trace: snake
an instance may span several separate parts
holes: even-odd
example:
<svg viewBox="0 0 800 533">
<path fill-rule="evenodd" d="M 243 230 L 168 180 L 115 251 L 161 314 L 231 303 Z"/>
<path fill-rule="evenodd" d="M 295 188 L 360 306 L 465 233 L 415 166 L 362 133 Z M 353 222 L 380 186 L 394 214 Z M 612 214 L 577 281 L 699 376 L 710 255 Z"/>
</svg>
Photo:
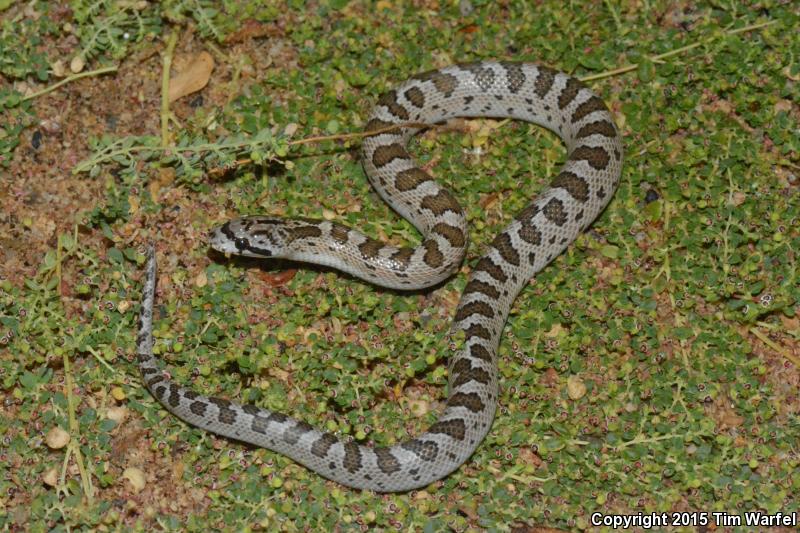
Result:
<svg viewBox="0 0 800 533">
<path fill-rule="evenodd" d="M 455 471 L 468 460 L 490 430 L 499 401 L 498 349 L 505 324 L 516 296 L 532 277 L 566 249 L 600 214 L 613 196 L 621 174 L 623 151 L 621 135 L 604 101 L 575 77 L 535 63 L 487 60 L 453 65 L 416 75 L 380 96 L 366 124 L 360 153 L 368 181 L 385 201 L 419 230 L 423 239 L 417 247 L 396 247 L 376 240 L 355 229 L 328 220 L 294 219 L 254 215 L 231 220 L 210 231 L 210 246 L 221 253 L 315 263 L 343 271 L 376 285 L 396 289 L 417 289 L 437 285 L 459 269 L 468 247 L 467 216 L 453 195 L 414 160 L 407 150 L 408 141 L 422 128 L 459 117 L 513 118 L 533 123 L 555 132 L 566 145 L 566 158 L 557 175 L 492 241 L 470 272 L 449 332 L 462 335 L 448 362 L 448 397 L 435 422 L 422 433 L 387 447 L 344 438 L 283 413 L 202 394 L 177 383 L 160 367 L 153 353 L 153 307 L 156 294 L 156 253 L 151 243 L 147 250 L 137 345 L 138 366 L 147 389 L 171 413 L 191 425 L 225 437 L 273 450 L 342 485 L 379 492 L 401 492 L 423 488 Z"/>
</svg>

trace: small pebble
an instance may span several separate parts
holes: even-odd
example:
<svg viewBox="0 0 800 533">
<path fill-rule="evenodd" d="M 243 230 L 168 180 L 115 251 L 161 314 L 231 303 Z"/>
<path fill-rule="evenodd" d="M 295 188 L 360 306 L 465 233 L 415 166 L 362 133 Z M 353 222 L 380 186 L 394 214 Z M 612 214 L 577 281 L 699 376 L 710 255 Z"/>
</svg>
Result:
<svg viewBox="0 0 800 533">
<path fill-rule="evenodd" d="M 645 203 L 648 204 L 659 199 L 660 197 L 658 193 L 655 189 L 649 189 L 646 194 L 645 199 Z"/>
<path fill-rule="evenodd" d="M 70 70 L 76 74 L 82 72 L 85 66 L 85 60 L 80 56 L 75 56 L 70 63 Z"/>
<path fill-rule="evenodd" d="M 56 468 L 51 468 L 45 472 L 42 478 L 44 484 L 51 487 L 55 487 L 58 482 L 58 472 Z"/>
<path fill-rule="evenodd" d="M 122 477 L 130 482 L 135 492 L 139 492 L 146 487 L 146 482 L 144 473 L 141 469 L 133 467 L 129 467 L 124 470 Z"/>
<path fill-rule="evenodd" d="M 567 390 L 569 397 L 573 400 L 577 400 L 581 398 L 585 395 L 587 390 L 586 386 L 580 377 L 573 375 L 568 378 L 567 383 Z"/>
<path fill-rule="evenodd" d="M 107 412 L 107 418 L 117 423 L 117 425 L 121 425 L 124 422 L 128 415 L 128 409 L 122 406 L 116 406 L 114 407 L 110 407 Z"/>
<path fill-rule="evenodd" d="M 48 447 L 52 449 L 60 449 L 64 447 L 70 442 L 70 434 L 57 426 L 49 430 L 45 438 L 45 441 Z"/>
</svg>

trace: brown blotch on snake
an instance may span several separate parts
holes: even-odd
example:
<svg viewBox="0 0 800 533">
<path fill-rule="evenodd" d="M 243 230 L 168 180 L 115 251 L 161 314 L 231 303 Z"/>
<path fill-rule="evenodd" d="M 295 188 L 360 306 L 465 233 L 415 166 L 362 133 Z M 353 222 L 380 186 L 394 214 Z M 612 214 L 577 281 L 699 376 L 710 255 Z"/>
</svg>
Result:
<svg viewBox="0 0 800 533">
<path fill-rule="evenodd" d="M 363 258 L 368 259 L 372 258 L 377 256 L 379 251 L 384 248 L 383 242 L 372 238 L 367 238 L 367 240 L 360 244 L 358 246 Z"/>
<path fill-rule="evenodd" d="M 578 93 L 584 86 L 581 82 L 574 78 L 569 78 L 566 85 L 559 96 L 557 101 L 559 109 L 563 110 L 574 100 Z"/>
<path fill-rule="evenodd" d="M 519 64 L 511 62 L 499 62 L 506 71 L 507 83 L 507 87 L 511 93 L 518 93 L 526 81 L 526 77 L 522 69 Z"/>
<path fill-rule="evenodd" d="M 492 299 L 496 299 L 500 296 L 500 292 L 492 285 L 476 279 L 472 279 L 467 285 L 464 290 L 464 295 L 479 292 L 487 296 Z"/>
<path fill-rule="evenodd" d="M 477 272 L 480 271 L 487 273 L 495 280 L 502 283 L 506 281 L 508 277 L 500 266 L 493 262 L 488 256 L 481 259 L 476 266 L 474 270 Z"/>
<path fill-rule="evenodd" d="M 444 257 L 437 243 L 432 240 L 427 240 L 422 244 L 426 251 L 423 257 L 424 262 L 429 266 L 435 268 L 441 267 L 444 263 Z"/>
<path fill-rule="evenodd" d="M 541 98 L 544 98 L 550 90 L 555 80 L 556 71 L 547 67 L 540 66 L 538 69 L 538 75 L 535 82 L 535 94 Z"/>
<path fill-rule="evenodd" d="M 519 255 L 512 242 L 511 237 L 508 233 L 501 233 L 493 241 L 491 246 L 495 248 L 503 259 L 508 263 L 515 266 L 519 266 Z"/>
<path fill-rule="evenodd" d="M 607 168 L 609 161 L 609 154 L 603 147 L 595 147 L 581 146 L 577 148 L 570 154 L 569 159 L 574 161 L 583 160 L 587 161 L 589 165 L 596 169 L 601 170 Z"/>
<path fill-rule="evenodd" d="M 565 211 L 563 202 L 556 198 L 551 198 L 542 210 L 544 216 L 551 222 L 557 226 L 563 226 L 567 220 L 567 216 Z"/>
<path fill-rule="evenodd" d="M 408 121 L 410 117 L 407 110 L 397 101 L 397 93 L 393 90 L 385 93 L 378 99 L 378 104 L 386 107 L 390 113 L 403 121 Z"/>
<path fill-rule="evenodd" d="M 479 394 L 473 392 L 467 393 L 457 392 L 450 397 L 447 401 L 447 407 L 464 407 L 475 413 L 482 411 L 484 408 L 484 403 L 480 398 Z"/>
<path fill-rule="evenodd" d="M 343 467 L 352 474 L 360 470 L 362 463 L 362 459 L 359 447 L 356 443 L 349 442 L 344 443 L 345 455 L 343 459 Z"/>
<path fill-rule="evenodd" d="M 333 223 L 330 233 L 333 240 L 340 244 L 346 244 L 349 239 L 349 229 L 345 226 L 338 224 Z"/>
<path fill-rule="evenodd" d="M 438 433 L 447 435 L 452 438 L 458 440 L 463 440 L 466 432 L 465 424 L 463 419 L 451 419 L 453 420 L 442 421 L 435 423 L 429 428 L 428 432 L 434 434 Z"/>
<path fill-rule="evenodd" d="M 421 169 L 415 167 L 410 169 L 399 172 L 394 183 L 397 190 L 404 192 L 415 189 L 421 184 L 433 180 L 433 178 L 426 172 Z"/>
<path fill-rule="evenodd" d="M 409 159 L 410 156 L 404 146 L 397 143 L 387 145 L 379 146 L 375 151 L 373 155 L 373 163 L 376 167 L 380 168 L 387 165 L 396 159 Z"/>
<path fill-rule="evenodd" d="M 579 105 L 576 109 L 571 118 L 571 121 L 575 124 L 591 113 L 597 111 L 606 111 L 606 107 L 604 101 L 597 96 L 593 96 Z"/>
<path fill-rule="evenodd" d="M 325 458 L 327 455 L 330 448 L 339 441 L 334 435 L 325 432 L 318 440 L 313 443 L 310 450 L 312 454 L 320 458 Z"/>
<path fill-rule="evenodd" d="M 588 184 L 586 180 L 572 172 L 567 171 L 563 171 L 552 181 L 551 186 L 565 189 L 574 199 L 582 203 L 587 201 L 589 196 Z"/>
<path fill-rule="evenodd" d="M 614 138 L 617 134 L 616 130 L 613 124 L 607 120 L 600 120 L 598 121 L 592 122 L 585 125 L 579 130 L 576 136 L 577 139 L 588 137 L 595 134 L 599 134 L 609 138 Z"/>
<path fill-rule="evenodd" d="M 425 81 L 431 81 L 438 92 L 446 97 L 450 97 L 458 84 L 458 80 L 455 76 L 436 70 L 432 70 L 412 77 L 412 80 Z"/>
<path fill-rule="evenodd" d="M 413 105 L 417 108 L 423 108 L 425 104 L 425 98 L 424 94 L 420 88 L 416 87 L 411 87 L 404 92 L 405 98 Z"/>
<path fill-rule="evenodd" d="M 431 231 L 444 237 L 453 248 L 460 248 L 466 246 L 466 237 L 463 231 L 459 228 L 443 222 L 440 222 L 432 227 Z"/>
<path fill-rule="evenodd" d="M 418 439 L 413 439 L 402 444 L 401 447 L 413 452 L 422 459 L 426 461 L 433 461 L 438 454 L 438 445 L 432 441 L 422 441 Z"/>
<path fill-rule="evenodd" d="M 401 468 L 400 464 L 396 457 L 392 453 L 389 448 L 383 447 L 376 447 L 374 451 L 377 458 L 377 465 L 382 472 L 386 474 L 391 474 L 400 470 Z"/>
<path fill-rule="evenodd" d="M 462 213 L 461 207 L 452 195 L 452 194 L 444 189 L 440 189 L 436 194 L 424 197 L 419 205 L 425 209 L 431 211 L 434 215 L 439 216 L 448 211 L 458 214 Z"/>
<path fill-rule="evenodd" d="M 455 319 L 457 321 L 461 321 L 474 314 L 479 314 L 488 318 L 492 318 L 494 316 L 494 312 L 491 306 L 485 302 L 477 300 L 464 304 L 458 308 Z"/>
</svg>

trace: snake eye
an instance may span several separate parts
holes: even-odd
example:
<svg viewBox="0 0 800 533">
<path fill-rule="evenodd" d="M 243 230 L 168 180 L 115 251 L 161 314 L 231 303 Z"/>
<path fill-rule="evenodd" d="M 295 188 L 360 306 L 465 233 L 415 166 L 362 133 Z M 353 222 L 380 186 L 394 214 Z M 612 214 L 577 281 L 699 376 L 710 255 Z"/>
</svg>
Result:
<svg viewBox="0 0 800 533">
<path fill-rule="evenodd" d="M 247 247 L 248 243 L 247 239 L 241 238 L 236 238 L 234 241 L 235 247 L 239 250 L 241 250 Z"/>
</svg>

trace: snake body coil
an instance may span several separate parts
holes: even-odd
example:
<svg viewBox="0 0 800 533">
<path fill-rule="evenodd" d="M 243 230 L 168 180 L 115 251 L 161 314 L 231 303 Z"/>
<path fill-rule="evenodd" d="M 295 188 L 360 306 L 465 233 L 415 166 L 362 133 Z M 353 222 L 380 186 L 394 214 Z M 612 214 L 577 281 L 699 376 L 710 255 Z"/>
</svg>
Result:
<svg viewBox="0 0 800 533">
<path fill-rule="evenodd" d="M 402 491 L 422 487 L 451 473 L 467 460 L 490 429 L 498 401 L 497 351 L 503 328 L 514 300 L 528 280 L 558 255 L 596 218 L 611 198 L 620 177 L 623 156 L 621 138 L 603 101 L 573 77 L 534 64 L 487 61 L 456 65 L 415 76 L 380 98 L 366 129 L 373 132 L 391 125 L 411 122 L 433 124 L 455 117 L 510 117 L 536 123 L 556 132 L 567 145 L 567 161 L 552 183 L 498 235 L 473 270 L 456 311 L 452 331 L 464 331 L 464 347 L 449 361 L 449 391 L 445 410 L 425 434 L 389 447 L 372 447 L 348 441 L 277 412 L 202 395 L 171 381 L 158 367 L 152 352 L 152 309 L 155 296 L 156 267 L 154 250 L 149 252 L 137 345 L 139 366 L 148 390 L 171 412 L 192 425 L 222 435 L 274 450 L 341 484 L 383 492 Z M 424 240 L 417 248 L 397 248 L 369 238 L 350 228 L 326 221 L 288 220 L 257 216 L 231 220 L 212 233 L 211 245 L 219 251 L 262 257 L 280 257 L 332 266 L 379 285 L 407 290 L 433 285 L 450 276 L 463 260 L 468 238 L 465 214 L 452 195 L 416 164 L 404 147 L 418 129 L 407 128 L 364 138 L 363 163 L 369 180 L 382 197 L 422 232 Z"/>
</svg>

